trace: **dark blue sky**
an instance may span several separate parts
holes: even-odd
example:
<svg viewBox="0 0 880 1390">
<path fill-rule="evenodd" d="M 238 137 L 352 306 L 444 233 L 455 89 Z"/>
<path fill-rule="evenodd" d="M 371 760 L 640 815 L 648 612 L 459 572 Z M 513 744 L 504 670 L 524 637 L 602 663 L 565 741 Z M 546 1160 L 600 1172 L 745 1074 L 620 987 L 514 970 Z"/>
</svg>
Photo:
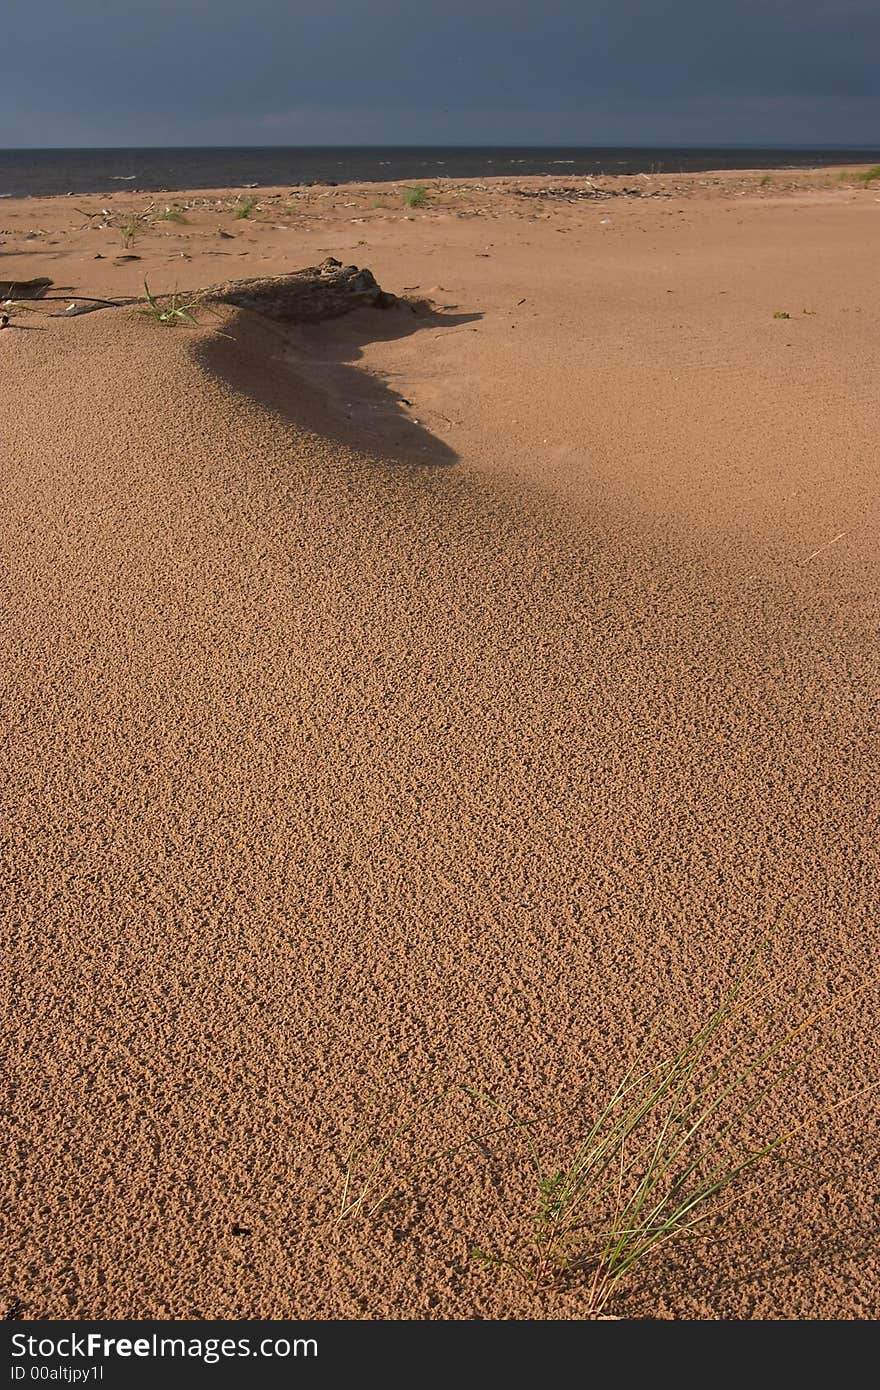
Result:
<svg viewBox="0 0 880 1390">
<path fill-rule="evenodd" d="M 57 145 L 438 143 L 663 144 L 677 143 L 880 144 L 880 0 L 479 0 L 6 0 L 2 10 L 3 76 L 0 85 L 0 147 Z"/>
</svg>

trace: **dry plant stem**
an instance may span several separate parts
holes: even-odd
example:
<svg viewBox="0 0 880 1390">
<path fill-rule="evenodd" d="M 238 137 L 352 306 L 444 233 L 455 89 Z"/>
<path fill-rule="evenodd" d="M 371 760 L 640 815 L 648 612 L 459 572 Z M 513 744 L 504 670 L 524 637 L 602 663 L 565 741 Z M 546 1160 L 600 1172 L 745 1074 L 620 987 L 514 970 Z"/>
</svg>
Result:
<svg viewBox="0 0 880 1390">
<path fill-rule="evenodd" d="M 348 1156 L 341 1209 L 337 1218 L 337 1224 L 348 1215 L 361 1213 L 382 1166 L 383 1162 L 398 1141 L 411 1130 L 417 1119 L 424 1113 L 452 1093 L 457 1088 L 451 1087 L 430 1096 L 410 1112 L 380 1149 L 354 1201 L 347 1201 L 355 1163 L 368 1145 L 357 1143 L 364 1131 L 363 1127 L 359 1130 Z M 397 1184 L 393 1183 L 390 1187 L 386 1187 L 381 1194 L 367 1209 L 367 1214 L 373 1216 L 395 1191 Z"/>
</svg>

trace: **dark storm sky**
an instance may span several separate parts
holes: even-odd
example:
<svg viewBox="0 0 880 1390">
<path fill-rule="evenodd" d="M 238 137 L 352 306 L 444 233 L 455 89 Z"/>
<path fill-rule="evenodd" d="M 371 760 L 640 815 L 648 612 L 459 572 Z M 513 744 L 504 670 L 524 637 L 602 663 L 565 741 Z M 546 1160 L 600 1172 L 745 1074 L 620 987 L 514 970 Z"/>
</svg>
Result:
<svg viewBox="0 0 880 1390">
<path fill-rule="evenodd" d="M 7 0 L 3 7 L 0 147 L 153 144 L 468 143 L 645 144 L 695 143 L 836 144 L 880 142 L 880 0 L 497 0 L 44 0 Z"/>
</svg>

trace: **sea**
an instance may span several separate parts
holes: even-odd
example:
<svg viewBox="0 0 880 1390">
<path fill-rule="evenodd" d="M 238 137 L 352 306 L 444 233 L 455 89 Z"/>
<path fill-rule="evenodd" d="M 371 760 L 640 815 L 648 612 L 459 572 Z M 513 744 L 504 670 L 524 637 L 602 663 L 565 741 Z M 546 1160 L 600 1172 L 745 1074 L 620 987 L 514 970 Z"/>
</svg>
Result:
<svg viewBox="0 0 880 1390">
<path fill-rule="evenodd" d="M 880 162 L 880 147 L 821 148 L 673 147 L 441 147 L 391 146 L 387 147 L 275 146 L 267 147 L 208 147 L 0 150 L 0 197 L 99 193 L 117 190 L 170 192 L 183 189 L 247 187 L 472 178 L 519 175 L 625 175 L 690 172 L 738 168 L 804 168 Z"/>
</svg>

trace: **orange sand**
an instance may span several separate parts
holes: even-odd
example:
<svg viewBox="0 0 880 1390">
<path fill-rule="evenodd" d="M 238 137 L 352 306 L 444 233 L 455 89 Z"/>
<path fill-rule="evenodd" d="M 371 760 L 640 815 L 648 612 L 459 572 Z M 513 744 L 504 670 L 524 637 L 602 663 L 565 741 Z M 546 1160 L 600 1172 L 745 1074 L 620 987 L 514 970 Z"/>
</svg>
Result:
<svg viewBox="0 0 880 1390">
<path fill-rule="evenodd" d="M 185 224 L 155 223 L 118 266 L 119 222 L 150 198 L 26 200 L 1 206 L 0 277 L 47 276 L 84 294 L 134 294 L 310 265 L 330 254 L 371 267 L 385 289 L 428 296 L 439 308 L 423 318 L 402 307 L 290 333 L 234 313 L 171 332 L 127 309 L 60 322 L 38 307 L 2 332 L 4 890 L 15 971 L 9 1003 L 10 1158 L 2 1165 L 5 1298 L 24 1317 L 580 1318 L 588 1302 L 584 1280 L 547 1292 L 474 1263 L 473 1243 L 501 1249 L 528 1225 L 530 1175 L 514 1137 L 407 1170 L 461 1135 L 458 1103 L 432 1110 L 396 1160 L 405 1193 L 374 1220 L 335 1225 L 348 1146 L 367 1107 L 384 1112 L 453 1078 L 481 1086 L 527 1115 L 604 1098 L 652 1026 L 663 1049 L 695 1028 L 770 924 L 781 923 L 767 956 L 765 1006 L 791 1022 L 873 976 L 877 909 L 877 246 L 880 194 L 820 176 L 653 180 L 669 198 L 568 204 L 516 199 L 509 183 L 438 186 L 428 206 L 407 213 L 393 188 L 263 192 L 250 219 L 234 219 L 228 196 L 193 195 Z M 867 989 L 822 1020 L 810 1060 L 769 1097 L 753 1140 L 812 1121 L 740 1189 L 719 1241 L 671 1248 L 619 1293 L 615 1314 L 696 1318 L 877 1318 L 877 1232 L 876 993 Z"/>
</svg>

